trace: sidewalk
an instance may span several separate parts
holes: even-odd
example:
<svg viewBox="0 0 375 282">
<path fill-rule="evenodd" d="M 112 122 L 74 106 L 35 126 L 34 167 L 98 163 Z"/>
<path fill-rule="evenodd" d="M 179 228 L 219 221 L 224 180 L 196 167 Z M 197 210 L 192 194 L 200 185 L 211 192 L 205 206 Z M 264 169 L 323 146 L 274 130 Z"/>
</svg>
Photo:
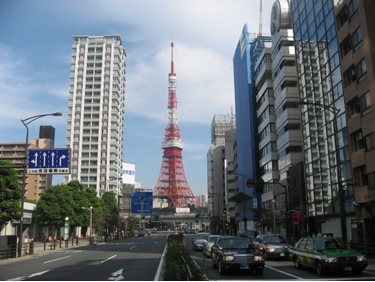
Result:
<svg viewBox="0 0 375 282">
<path fill-rule="evenodd" d="M 0 259 L 0 264 L 12 263 L 20 260 L 24 260 L 33 258 L 38 256 L 42 256 L 49 253 L 63 250 L 68 249 L 72 249 L 84 246 L 89 246 L 89 240 L 85 238 L 79 239 L 77 245 L 77 240 L 63 241 L 55 241 L 55 248 L 53 248 L 53 242 L 34 242 L 33 252 L 30 254 L 30 244 L 23 244 L 22 257 L 16 257 L 12 258 Z M 59 246 L 61 242 L 61 247 Z M 96 244 L 96 241 L 93 243 Z"/>
</svg>

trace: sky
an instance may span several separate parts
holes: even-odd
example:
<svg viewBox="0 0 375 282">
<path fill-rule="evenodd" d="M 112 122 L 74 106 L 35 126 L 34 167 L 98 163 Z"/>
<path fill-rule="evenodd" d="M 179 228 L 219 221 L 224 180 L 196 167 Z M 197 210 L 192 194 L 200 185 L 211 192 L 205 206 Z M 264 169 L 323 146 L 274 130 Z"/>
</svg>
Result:
<svg viewBox="0 0 375 282">
<path fill-rule="evenodd" d="M 194 195 L 207 194 L 207 153 L 211 144 L 211 123 L 214 115 L 234 112 L 233 56 L 243 28 L 246 23 L 250 33 L 257 34 L 259 30 L 259 0 L 69 0 L 0 0 L 0 143 L 25 142 L 26 130 L 21 120 L 36 115 L 57 112 L 63 113 L 61 117 L 50 116 L 39 119 L 29 124 L 29 139 L 37 139 L 40 125 L 50 125 L 55 127 L 55 148 L 66 148 L 65 137 L 67 122 L 69 78 L 73 39 L 75 35 L 98 36 L 112 34 L 120 34 L 126 54 L 126 69 L 124 150 L 123 161 L 136 164 L 136 181 L 141 183 L 142 188 L 153 189 L 160 173 L 163 152 L 161 145 L 164 135 L 168 93 L 168 75 L 170 71 L 171 42 L 174 41 L 174 64 L 177 77 L 177 95 L 180 132 L 184 147 L 182 152 L 185 175 Z M 269 35 L 270 13 L 274 0 L 262 0 L 262 35 Z M 62 176 L 54 176 L 54 185 L 62 183 Z"/>
</svg>

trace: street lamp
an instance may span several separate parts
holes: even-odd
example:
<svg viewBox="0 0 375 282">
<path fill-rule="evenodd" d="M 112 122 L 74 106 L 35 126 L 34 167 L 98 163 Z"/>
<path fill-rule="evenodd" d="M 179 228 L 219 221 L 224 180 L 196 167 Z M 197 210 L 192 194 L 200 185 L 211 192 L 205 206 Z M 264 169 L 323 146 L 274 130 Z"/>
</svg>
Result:
<svg viewBox="0 0 375 282">
<path fill-rule="evenodd" d="M 276 233 L 276 221 L 275 210 L 275 206 L 276 202 L 275 199 L 272 199 L 272 204 L 273 220 L 273 233 Z"/>
<path fill-rule="evenodd" d="M 339 146 L 338 134 L 337 121 L 338 114 L 340 113 L 340 109 L 334 108 L 336 107 L 326 105 L 319 103 L 300 101 L 299 103 L 300 105 L 315 106 L 320 107 L 325 110 L 327 110 L 333 114 L 333 119 L 330 121 L 333 122 L 333 131 L 335 146 L 335 153 L 336 163 L 338 192 L 339 196 L 340 215 L 341 235 L 343 242 L 347 241 L 347 235 L 346 231 L 347 231 L 346 225 L 345 210 L 344 193 L 342 181 Z M 307 207 L 307 215 L 309 212 L 308 205 Z M 307 199 L 307 192 L 306 197 Z"/>
<path fill-rule="evenodd" d="M 93 208 L 91 205 L 88 209 L 87 207 L 82 207 L 82 209 L 87 210 L 89 210 L 90 214 L 90 231 L 89 240 L 91 246 L 92 242 L 91 243 L 93 233 L 92 230 L 92 212 Z"/>
<path fill-rule="evenodd" d="M 23 213 L 25 196 L 24 196 L 26 188 L 26 178 L 28 162 L 28 155 L 29 131 L 28 124 L 40 118 L 47 116 L 62 116 L 62 112 L 54 112 L 56 113 L 44 114 L 36 115 L 25 119 L 21 119 L 21 121 L 25 127 L 26 129 L 25 151 L 25 155 L 23 171 L 22 193 L 21 196 L 21 206 L 20 217 L 19 232 L 18 253 L 19 258 L 22 254 L 22 250 L 23 232 L 23 219 L 24 211 Z"/>
</svg>

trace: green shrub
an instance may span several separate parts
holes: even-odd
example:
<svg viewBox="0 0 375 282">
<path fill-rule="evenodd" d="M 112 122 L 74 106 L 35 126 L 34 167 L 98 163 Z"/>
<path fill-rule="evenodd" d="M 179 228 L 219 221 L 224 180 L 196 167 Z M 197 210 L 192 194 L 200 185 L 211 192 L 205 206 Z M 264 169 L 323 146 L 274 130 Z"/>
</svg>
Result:
<svg viewBox="0 0 375 282">
<path fill-rule="evenodd" d="M 189 267 L 192 277 L 190 277 L 190 280 L 195 281 L 200 281 L 205 280 L 204 272 L 202 271 L 192 258 L 190 251 L 187 247 L 184 241 L 184 238 L 182 234 L 176 235 L 170 235 L 168 238 L 168 242 L 166 258 L 166 263 L 164 271 L 164 281 L 186 281 L 188 273 L 185 272 L 184 265 L 185 264 L 182 258 L 183 257 L 186 263 Z"/>
</svg>

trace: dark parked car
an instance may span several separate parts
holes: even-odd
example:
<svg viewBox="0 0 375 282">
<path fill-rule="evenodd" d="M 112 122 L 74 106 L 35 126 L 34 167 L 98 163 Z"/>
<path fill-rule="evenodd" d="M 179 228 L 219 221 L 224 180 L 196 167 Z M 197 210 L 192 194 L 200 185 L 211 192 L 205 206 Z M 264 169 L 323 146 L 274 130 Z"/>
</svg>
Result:
<svg viewBox="0 0 375 282">
<path fill-rule="evenodd" d="M 256 274 L 261 275 L 263 271 L 265 263 L 263 257 L 260 253 L 256 251 L 250 239 L 245 237 L 233 236 L 220 236 L 212 247 L 211 250 L 211 258 L 213 267 L 218 267 L 219 274 L 223 274 L 227 270 L 243 270 L 255 272 Z"/>
<path fill-rule="evenodd" d="M 316 237 L 312 238 L 308 237 L 306 238 L 302 238 L 294 245 L 296 246 L 290 248 L 290 257 L 294 263 L 297 269 L 301 269 L 303 267 L 313 268 L 318 275 L 322 275 L 326 272 L 331 272 L 342 273 L 351 272 L 357 275 L 361 274 L 368 264 L 365 255 L 353 250 L 347 248 L 340 238 L 320 237 Z"/>
<path fill-rule="evenodd" d="M 272 234 L 270 235 L 259 235 L 253 242 L 255 246 L 256 250 L 260 251 L 264 257 L 265 260 L 272 258 L 281 258 L 288 259 L 289 253 L 289 245 L 288 245 L 286 240 L 283 236 L 279 235 Z"/>
</svg>

